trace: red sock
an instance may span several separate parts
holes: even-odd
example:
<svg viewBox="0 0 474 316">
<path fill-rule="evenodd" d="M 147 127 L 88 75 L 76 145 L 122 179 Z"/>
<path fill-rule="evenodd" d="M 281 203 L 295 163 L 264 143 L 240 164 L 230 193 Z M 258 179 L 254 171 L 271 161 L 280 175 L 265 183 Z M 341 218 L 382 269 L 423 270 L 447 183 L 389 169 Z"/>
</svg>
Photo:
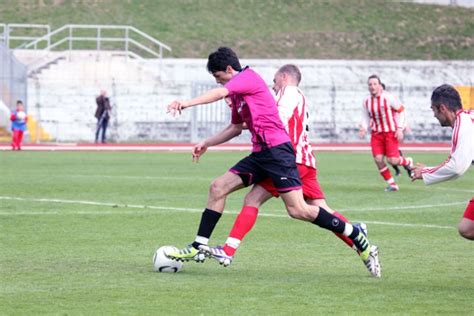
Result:
<svg viewBox="0 0 474 316">
<path fill-rule="evenodd" d="M 18 131 L 17 144 L 17 149 L 20 150 L 21 148 L 21 146 L 23 138 L 23 131 Z"/>
<path fill-rule="evenodd" d="M 238 215 L 234 223 L 233 227 L 225 244 L 223 249 L 226 254 L 230 256 L 233 256 L 240 244 L 240 242 L 245 236 L 252 228 L 257 220 L 258 212 L 258 208 L 249 206 L 243 206 L 242 210 Z"/>
<path fill-rule="evenodd" d="M 346 243 L 349 247 L 353 248 L 354 245 L 351 239 L 346 236 L 343 235 L 338 233 L 335 233 L 336 236 Z M 334 211 L 333 215 L 337 217 L 346 223 L 350 223 L 344 216 L 336 211 Z"/>
<path fill-rule="evenodd" d="M 402 156 L 399 157 L 399 161 L 398 165 L 404 166 L 408 166 L 410 163 L 408 159 Z"/>
<path fill-rule="evenodd" d="M 19 147 L 18 142 L 19 144 L 20 131 L 18 130 L 13 130 L 12 141 L 12 147 L 13 149 L 17 149 Z"/>
<path fill-rule="evenodd" d="M 386 181 L 388 181 L 391 177 L 392 179 L 392 176 L 390 170 L 389 171 L 388 167 L 385 167 L 379 170 L 379 171 L 381 175 L 384 179 Z"/>
</svg>

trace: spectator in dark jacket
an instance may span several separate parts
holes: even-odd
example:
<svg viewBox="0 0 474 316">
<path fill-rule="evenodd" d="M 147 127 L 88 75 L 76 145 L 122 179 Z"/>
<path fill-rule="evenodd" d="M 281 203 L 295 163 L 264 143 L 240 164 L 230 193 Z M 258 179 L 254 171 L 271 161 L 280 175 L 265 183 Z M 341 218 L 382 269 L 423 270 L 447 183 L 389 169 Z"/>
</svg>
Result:
<svg viewBox="0 0 474 316">
<path fill-rule="evenodd" d="M 100 94 L 96 99 L 97 107 L 95 114 L 95 116 L 97 119 L 97 125 L 95 137 L 95 143 L 99 143 L 99 135 L 101 132 L 101 142 L 104 143 L 106 142 L 106 131 L 110 117 L 110 113 L 111 109 L 110 101 L 105 90 L 102 90 Z"/>
</svg>

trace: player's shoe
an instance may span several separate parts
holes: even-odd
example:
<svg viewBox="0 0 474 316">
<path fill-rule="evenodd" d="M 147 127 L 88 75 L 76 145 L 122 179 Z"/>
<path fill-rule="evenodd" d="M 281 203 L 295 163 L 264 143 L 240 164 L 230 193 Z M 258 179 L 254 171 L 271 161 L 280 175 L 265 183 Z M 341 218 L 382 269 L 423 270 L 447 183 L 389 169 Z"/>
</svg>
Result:
<svg viewBox="0 0 474 316">
<path fill-rule="evenodd" d="M 368 238 L 368 228 L 366 224 L 362 222 L 358 223 L 354 223 L 353 226 L 358 228 L 360 232 L 362 232 L 366 238 L 367 236 Z"/>
<path fill-rule="evenodd" d="M 413 178 L 413 166 L 414 168 L 413 158 L 409 157 L 406 157 L 406 158 L 409 162 L 409 164 L 405 166 L 403 166 L 404 168 L 407 172 L 409 177 L 412 178 Z"/>
<path fill-rule="evenodd" d="M 363 260 L 364 263 L 366 267 L 369 272 L 373 277 L 380 278 L 381 276 L 381 267 L 379 259 L 378 247 L 374 245 L 370 245 L 370 251 L 368 256 L 367 259 Z"/>
<path fill-rule="evenodd" d="M 197 262 L 204 262 L 205 258 L 205 254 L 200 251 L 200 250 L 195 248 L 191 245 L 189 245 L 182 249 L 177 249 L 170 252 L 166 253 L 166 256 L 173 260 L 185 262 L 183 261 L 189 261 L 193 260 Z"/>
<path fill-rule="evenodd" d="M 394 192 L 399 191 L 399 188 L 397 184 L 391 184 L 387 186 L 384 191 L 387 192 Z"/>
<path fill-rule="evenodd" d="M 212 258 L 216 260 L 222 265 L 225 267 L 229 266 L 232 263 L 233 257 L 226 254 L 222 246 L 211 247 L 206 245 L 200 245 L 199 247 L 202 252 L 207 256 Z"/>
</svg>

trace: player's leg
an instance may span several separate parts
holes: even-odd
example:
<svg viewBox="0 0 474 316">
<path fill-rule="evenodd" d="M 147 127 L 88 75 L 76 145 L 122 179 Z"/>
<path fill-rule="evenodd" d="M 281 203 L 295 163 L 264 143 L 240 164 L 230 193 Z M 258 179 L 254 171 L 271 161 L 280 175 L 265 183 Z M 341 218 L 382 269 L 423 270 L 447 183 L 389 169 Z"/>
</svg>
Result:
<svg viewBox="0 0 474 316">
<path fill-rule="evenodd" d="M 387 165 L 385 164 L 383 155 L 377 155 L 373 157 L 376 164 L 380 174 L 384 180 L 385 180 L 388 185 L 385 189 L 386 192 L 391 192 L 400 190 L 392 175 Z"/>
<path fill-rule="evenodd" d="M 108 118 L 104 118 L 102 124 L 102 133 L 101 142 L 104 143 L 106 142 L 106 133 L 108 125 L 108 120 L 109 120 Z"/>
<path fill-rule="evenodd" d="M 318 206 L 319 207 L 324 209 L 346 223 L 350 223 L 343 215 L 338 212 L 333 210 L 329 207 L 324 199 L 306 199 L 306 202 L 310 205 Z M 355 249 L 355 247 L 351 239 L 343 235 L 338 233 L 334 233 L 337 237 L 341 239 L 344 243 L 348 245 L 350 248 Z"/>
<path fill-rule="evenodd" d="M 371 245 L 366 236 L 356 227 L 341 220 L 323 208 L 313 206 L 306 204 L 303 198 L 302 190 L 294 190 L 286 193 L 280 193 L 288 212 L 291 217 L 310 222 L 320 227 L 345 236 L 351 240 L 360 253 L 360 256 L 370 273 L 375 277 L 381 277 L 381 269 L 378 256 L 378 249 L 375 245 Z"/>
<path fill-rule="evenodd" d="M 14 129 L 13 131 L 12 129 L 12 142 L 11 147 L 12 145 L 12 150 L 16 150 L 17 148 L 18 131 L 19 130 Z"/>
<path fill-rule="evenodd" d="M 474 240 L 474 198 L 472 198 L 468 204 L 468 205 L 460 222 L 458 228 L 458 230 L 461 236 L 465 238 L 470 240 Z"/>
<path fill-rule="evenodd" d="M 384 133 L 372 133 L 371 138 L 371 146 L 373 158 L 376 165 L 382 178 L 386 181 L 388 185 L 385 191 L 397 191 L 398 187 L 388 167 L 385 163 L 384 159 L 385 151 L 385 140 Z"/>
<path fill-rule="evenodd" d="M 219 261 L 220 264 L 227 266 L 232 262 L 234 254 L 240 245 L 242 240 L 253 227 L 257 219 L 259 207 L 273 196 L 273 195 L 260 185 L 254 185 L 249 193 L 245 197 L 243 206 L 235 221 L 227 239 L 223 247 L 219 246 L 214 247 L 204 246 L 199 247 L 208 255 Z"/>
<path fill-rule="evenodd" d="M 18 131 L 17 142 L 17 150 L 21 150 L 22 144 L 23 139 L 24 131 L 20 130 Z"/>
<path fill-rule="evenodd" d="M 396 137 L 389 133 L 386 137 L 386 152 L 387 160 L 390 164 L 403 166 L 407 171 L 410 178 L 411 178 L 411 174 L 413 166 L 413 159 L 410 157 L 404 157 L 399 149 L 399 143 Z"/>
<path fill-rule="evenodd" d="M 98 119 L 96 127 L 95 139 L 95 143 L 98 143 L 100 130 L 101 130 L 101 121 L 103 120 L 99 119 Z"/>
<path fill-rule="evenodd" d="M 395 165 L 391 164 L 391 166 L 394 170 L 395 171 L 395 175 L 396 177 L 400 176 L 401 172 L 400 171 L 400 167 L 399 169 L 398 165 Z"/>
<path fill-rule="evenodd" d="M 413 166 L 413 158 L 409 157 L 406 157 L 406 158 L 411 160 L 411 164 L 409 163 L 408 165 L 404 165 L 403 168 L 406 170 L 409 177 L 412 178 Z M 399 150 L 399 153 L 401 157 L 405 157 L 402 152 L 403 151 Z"/>
<path fill-rule="evenodd" d="M 243 187 L 242 179 L 235 173 L 229 171 L 212 181 L 210 188 L 207 205 L 201 216 L 201 218 L 196 236 L 193 242 L 185 248 L 172 252 L 167 253 L 167 256 L 175 260 L 190 261 L 188 260 L 203 261 L 205 256 L 201 253 L 200 254 L 199 246 L 208 244 L 209 239 L 223 212 L 227 195 L 234 191 Z"/>
</svg>

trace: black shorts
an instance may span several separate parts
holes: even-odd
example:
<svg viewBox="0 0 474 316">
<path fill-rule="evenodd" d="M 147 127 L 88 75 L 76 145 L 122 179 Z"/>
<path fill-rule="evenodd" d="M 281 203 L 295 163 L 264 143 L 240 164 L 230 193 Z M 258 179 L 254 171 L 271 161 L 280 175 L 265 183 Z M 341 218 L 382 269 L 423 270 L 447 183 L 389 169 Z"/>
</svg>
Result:
<svg viewBox="0 0 474 316">
<path fill-rule="evenodd" d="M 291 143 L 287 142 L 272 148 L 266 149 L 259 152 L 254 152 L 241 160 L 234 166 L 229 171 L 240 176 L 245 186 L 248 186 L 262 181 L 267 178 L 271 178 L 278 192 L 282 193 L 294 190 L 301 189 L 302 185 L 296 163 L 296 158 L 294 150 Z"/>
</svg>

